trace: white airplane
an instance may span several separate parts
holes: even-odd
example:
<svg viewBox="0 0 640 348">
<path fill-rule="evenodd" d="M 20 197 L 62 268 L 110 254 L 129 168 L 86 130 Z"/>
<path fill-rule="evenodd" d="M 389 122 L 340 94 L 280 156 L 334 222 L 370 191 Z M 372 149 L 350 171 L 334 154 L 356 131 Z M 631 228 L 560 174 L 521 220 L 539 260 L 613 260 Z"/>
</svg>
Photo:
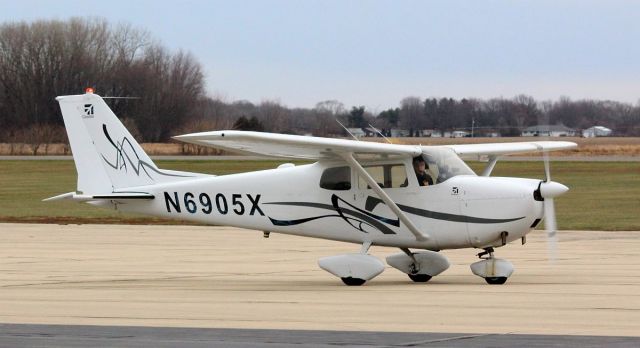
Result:
<svg viewBox="0 0 640 348">
<path fill-rule="evenodd" d="M 321 258 L 318 263 L 321 268 L 340 278 L 346 285 L 360 285 L 380 274 L 386 268 L 381 261 L 368 253 L 372 245 L 400 248 L 401 252 L 386 257 L 387 264 L 405 273 L 415 282 L 424 282 L 446 270 L 450 264 L 441 251 L 448 249 L 467 248 L 481 249 L 478 262 L 471 265 L 472 272 L 490 284 L 504 284 L 515 268 L 509 261 L 494 257 L 494 248 L 525 238 L 544 217 L 550 240 L 554 241 L 556 232 L 553 199 L 567 191 L 568 187 L 550 180 L 547 151 L 576 147 L 576 143 L 555 141 L 433 146 L 402 145 L 231 130 L 188 134 L 174 137 L 180 141 L 249 154 L 316 161 L 306 165 L 283 164 L 274 169 L 220 176 L 159 169 L 100 97 L 89 90 L 86 94 L 58 97 L 78 174 L 77 190 L 46 199 L 51 200 L 67 199 L 121 211 L 264 231 L 265 238 L 273 232 L 361 244 L 359 252 Z M 496 177 L 490 175 L 500 155 L 535 151 L 545 153 L 546 180 Z M 479 176 L 471 170 L 459 156 L 488 156 L 488 164 Z M 432 185 L 421 186 L 414 169 L 422 160 L 426 162 L 426 173 Z"/>
</svg>

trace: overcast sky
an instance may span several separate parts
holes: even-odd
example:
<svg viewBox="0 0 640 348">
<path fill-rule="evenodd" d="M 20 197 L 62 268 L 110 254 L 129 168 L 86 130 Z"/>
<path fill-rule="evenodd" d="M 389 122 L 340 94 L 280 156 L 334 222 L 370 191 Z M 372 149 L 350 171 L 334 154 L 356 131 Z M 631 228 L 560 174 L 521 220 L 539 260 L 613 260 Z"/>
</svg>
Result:
<svg viewBox="0 0 640 348">
<path fill-rule="evenodd" d="M 636 103 L 640 97 L 640 1 L 357 1 L 150 1 L 128 0 L 90 1 L 0 0 L 0 21 L 12 21 L 101 16 L 114 23 L 122 21 L 147 30 L 169 48 L 191 51 L 205 68 L 208 92 L 230 100 L 244 99 L 256 102 L 267 99 L 276 99 L 288 106 L 313 107 L 317 101 L 335 99 L 342 101 L 347 106 L 364 105 L 374 112 L 397 106 L 402 97 L 511 97 L 518 94 L 527 94 L 539 99 L 557 99 L 561 97 L 607 99 Z"/>
</svg>

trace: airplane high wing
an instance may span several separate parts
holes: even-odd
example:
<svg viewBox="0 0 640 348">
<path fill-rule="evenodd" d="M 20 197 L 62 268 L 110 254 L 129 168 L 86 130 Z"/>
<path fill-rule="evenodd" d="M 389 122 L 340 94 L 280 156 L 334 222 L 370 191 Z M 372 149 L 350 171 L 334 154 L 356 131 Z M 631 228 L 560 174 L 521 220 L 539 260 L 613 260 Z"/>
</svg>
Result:
<svg viewBox="0 0 640 348">
<path fill-rule="evenodd" d="M 419 155 L 425 150 L 433 146 L 426 146 L 390 144 L 339 139 L 268 133 L 230 130 L 195 133 L 175 136 L 174 139 L 184 142 L 243 153 L 277 157 L 315 160 L 337 158 L 349 153 L 364 154 L 409 156 L 414 157 Z M 576 143 L 563 141 L 537 141 L 535 142 L 522 142 L 452 145 L 437 146 L 451 149 L 460 156 L 481 155 L 494 156 L 517 153 L 551 151 L 576 147 Z"/>
<path fill-rule="evenodd" d="M 173 137 L 174 139 L 185 142 L 209 147 L 213 147 L 242 153 L 268 156 L 314 160 L 335 158 L 342 153 L 359 153 L 413 156 L 418 156 L 422 152 L 419 146 L 409 145 L 382 144 L 380 143 L 316 137 L 267 133 L 259 132 L 226 130 L 228 131 L 214 131 L 188 134 Z"/>
<path fill-rule="evenodd" d="M 536 141 L 534 142 L 516 142 L 494 143 L 474 144 L 452 145 L 446 145 L 444 146 L 451 149 L 461 156 L 478 155 L 480 156 L 485 155 L 492 156 L 512 154 L 532 152 L 542 152 L 560 150 L 578 147 L 576 143 L 564 141 Z"/>
</svg>

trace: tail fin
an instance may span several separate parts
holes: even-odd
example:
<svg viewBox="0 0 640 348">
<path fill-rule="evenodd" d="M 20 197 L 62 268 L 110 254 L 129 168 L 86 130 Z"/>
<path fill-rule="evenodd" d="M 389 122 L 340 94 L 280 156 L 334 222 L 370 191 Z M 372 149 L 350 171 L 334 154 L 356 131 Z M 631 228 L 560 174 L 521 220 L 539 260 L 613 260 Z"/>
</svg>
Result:
<svg viewBox="0 0 640 348">
<path fill-rule="evenodd" d="M 197 174 L 162 170 L 157 167 L 114 114 L 101 97 L 92 93 L 82 95 L 62 96 L 56 98 L 60 105 L 78 175 L 77 191 L 84 194 L 112 192 L 122 188 L 149 185 L 158 183 L 182 180 L 189 177 L 197 176 Z"/>
</svg>

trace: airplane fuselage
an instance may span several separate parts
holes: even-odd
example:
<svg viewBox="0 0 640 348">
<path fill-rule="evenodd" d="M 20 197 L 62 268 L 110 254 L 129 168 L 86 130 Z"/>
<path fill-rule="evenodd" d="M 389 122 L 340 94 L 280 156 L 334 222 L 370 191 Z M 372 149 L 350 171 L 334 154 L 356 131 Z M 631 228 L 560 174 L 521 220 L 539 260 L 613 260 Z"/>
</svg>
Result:
<svg viewBox="0 0 640 348">
<path fill-rule="evenodd" d="M 155 199 L 147 201 L 128 201 L 124 204 L 112 203 L 118 210 L 141 213 L 175 219 L 181 219 L 205 224 L 222 225 L 356 243 L 370 242 L 374 245 L 435 250 L 456 248 L 502 246 L 502 232 L 508 232 L 506 242 L 519 239 L 531 231 L 535 220 L 542 218 L 542 202 L 534 200 L 533 193 L 539 183 L 539 180 L 459 175 L 432 186 L 420 187 L 408 169 L 407 187 L 383 189 L 409 217 L 419 229 L 429 235 L 429 239 L 419 242 L 369 187 L 359 187 L 357 175 L 352 173 L 350 189 L 331 190 L 320 188 L 321 173 L 338 164 L 327 162 L 318 162 L 309 165 L 291 166 L 268 170 L 221 176 L 206 177 L 179 182 L 140 187 L 139 189 L 154 195 Z"/>
</svg>

